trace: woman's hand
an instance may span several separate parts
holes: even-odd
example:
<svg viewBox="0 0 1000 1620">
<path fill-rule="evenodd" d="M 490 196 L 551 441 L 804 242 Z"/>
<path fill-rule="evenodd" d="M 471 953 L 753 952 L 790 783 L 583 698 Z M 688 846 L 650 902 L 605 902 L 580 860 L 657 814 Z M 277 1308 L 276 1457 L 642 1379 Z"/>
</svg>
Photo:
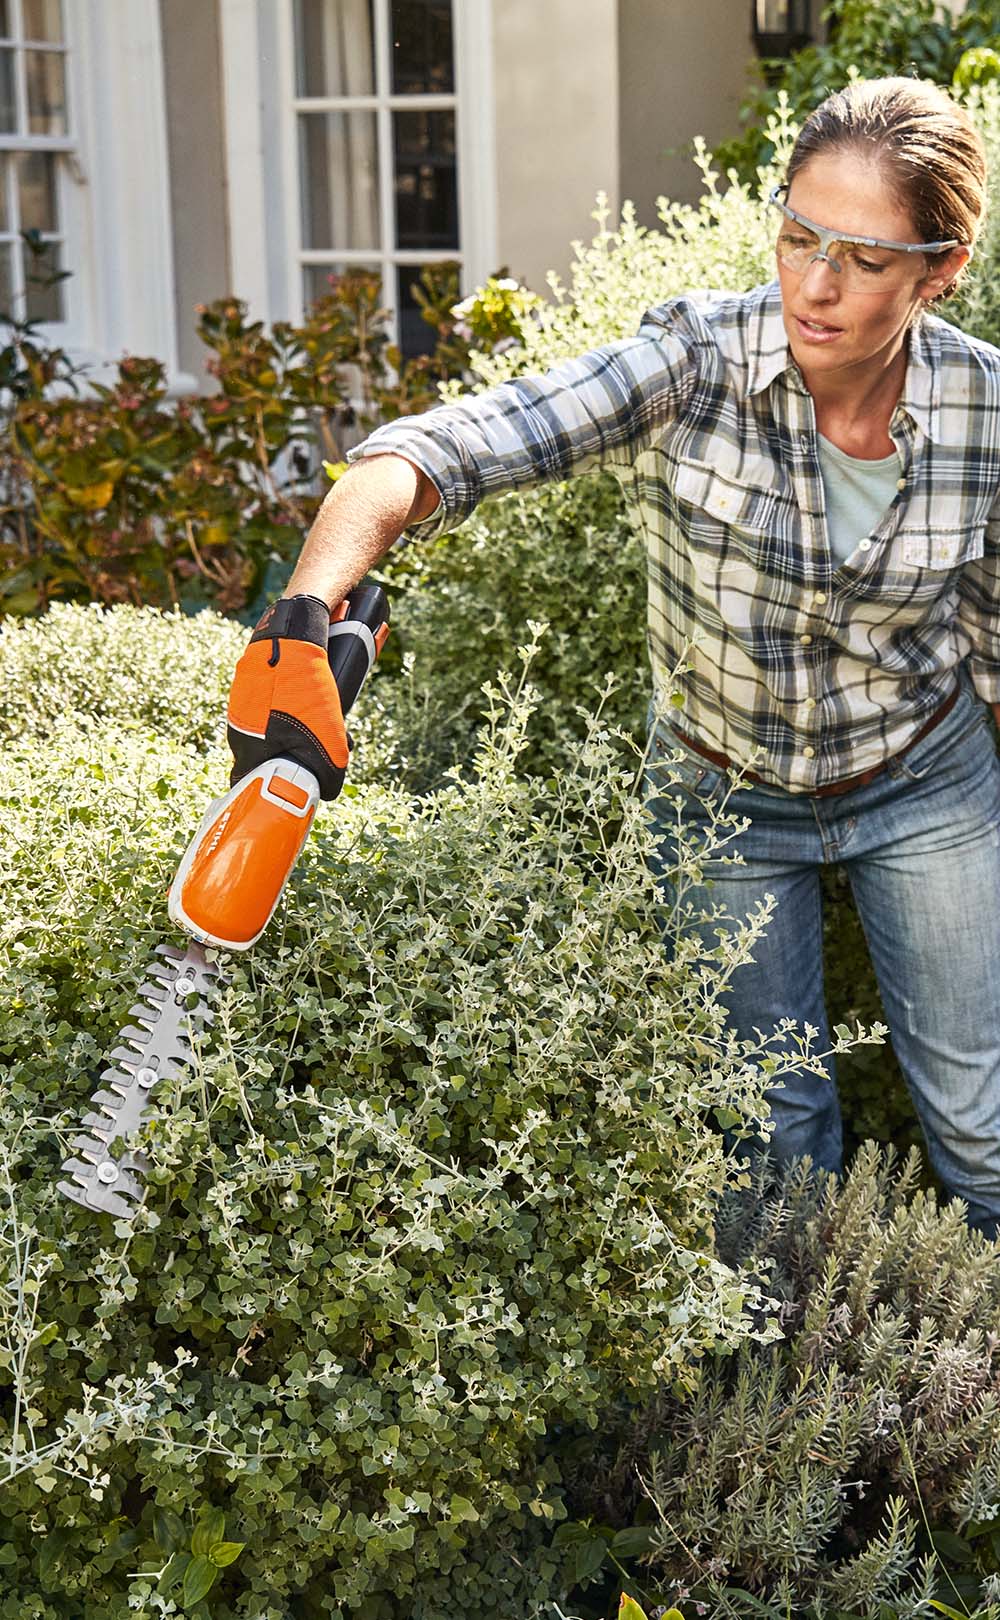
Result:
<svg viewBox="0 0 1000 1620">
<path fill-rule="evenodd" d="M 994 722 L 999 731 L 1000 729 L 1000 703 L 995 703 L 991 705 Z"/>
</svg>

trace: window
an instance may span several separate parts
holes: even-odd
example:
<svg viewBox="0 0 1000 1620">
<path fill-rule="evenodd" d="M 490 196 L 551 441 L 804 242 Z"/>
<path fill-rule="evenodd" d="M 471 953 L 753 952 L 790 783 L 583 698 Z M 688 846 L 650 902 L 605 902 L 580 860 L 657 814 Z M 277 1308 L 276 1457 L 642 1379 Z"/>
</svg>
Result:
<svg viewBox="0 0 1000 1620">
<path fill-rule="evenodd" d="M 67 92 L 67 55 L 62 0 L 0 0 L 0 312 L 58 324 L 66 319 L 62 283 L 51 279 L 64 263 L 65 215 L 63 181 L 69 154 L 74 152 Z M 23 239 L 23 233 L 31 233 L 37 251 L 33 252 Z"/>
<path fill-rule="evenodd" d="M 814 39 L 813 12 L 812 0 L 753 0 L 753 29 L 755 45 L 759 55 L 765 58 L 784 58 L 801 49 Z"/>
<path fill-rule="evenodd" d="M 453 0 L 293 0 L 296 145 L 299 201 L 299 262 L 303 302 L 308 303 L 326 290 L 328 274 L 355 266 L 374 269 L 380 277 L 383 302 L 395 311 L 396 338 L 406 357 L 433 348 L 434 335 L 422 319 L 411 289 L 423 265 L 444 260 L 463 262 L 457 144 L 459 104 L 456 86 Z"/>
</svg>

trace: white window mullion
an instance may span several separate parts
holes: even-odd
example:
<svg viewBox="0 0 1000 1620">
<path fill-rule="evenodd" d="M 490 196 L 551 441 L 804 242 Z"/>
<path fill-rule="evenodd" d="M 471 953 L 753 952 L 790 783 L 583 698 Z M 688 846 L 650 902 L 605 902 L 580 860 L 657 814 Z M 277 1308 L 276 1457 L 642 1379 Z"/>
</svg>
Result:
<svg viewBox="0 0 1000 1620">
<path fill-rule="evenodd" d="M 21 0 L 11 0 L 11 16 L 15 39 L 19 42 L 14 54 L 15 78 L 15 97 L 17 128 L 23 138 L 28 134 L 28 123 L 27 73 L 25 54 L 22 43 L 24 37 Z"/>
<path fill-rule="evenodd" d="M 374 0 L 375 42 L 375 81 L 377 102 L 377 140 L 379 179 L 379 209 L 381 250 L 382 304 L 392 310 L 390 335 L 393 343 L 399 343 L 399 326 L 396 304 L 397 297 L 394 256 L 396 245 L 393 134 L 389 97 L 392 85 L 391 36 L 388 0 Z"/>
<path fill-rule="evenodd" d="M 295 111 L 314 112 L 356 110 L 375 110 L 384 103 L 388 103 L 393 110 L 453 110 L 456 106 L 457 98 L 454 93 L 420 95 L 393 95 L 309 97 L 297 97 L 294 101 Z"/>
<path fill-rule="evenodd" d="M 459 225 L 459 241 L 462 248 L 463 292 L 470 292 L 498 268 L 497 169 L 492 36 L 492 0 L 458 0 L 453 9 L 453 32 L 456 99 L 456 143 Z"/>
</svg>

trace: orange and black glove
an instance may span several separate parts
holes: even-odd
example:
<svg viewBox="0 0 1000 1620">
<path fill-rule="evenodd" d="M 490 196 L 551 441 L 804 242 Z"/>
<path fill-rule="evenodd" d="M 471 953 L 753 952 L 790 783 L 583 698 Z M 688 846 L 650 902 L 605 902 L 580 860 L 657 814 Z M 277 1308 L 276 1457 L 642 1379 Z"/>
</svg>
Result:
<svg viewBox="0 0 1000 1620">
<path fill-rule="evenodd" d="M 328 635 L 331 616 L 326 603 L 318 597 L 302 595 L 280 600 L 265 610 L 236 669 L 228 706 L 227 733 L 234 760 L 231 784 L 271 758 L 286 757 L 305 766 L 317 777 L 322 799 L 333 800 L 342 788 L 350 751 L 338 688 L 328 663 Z"/>
</svg>

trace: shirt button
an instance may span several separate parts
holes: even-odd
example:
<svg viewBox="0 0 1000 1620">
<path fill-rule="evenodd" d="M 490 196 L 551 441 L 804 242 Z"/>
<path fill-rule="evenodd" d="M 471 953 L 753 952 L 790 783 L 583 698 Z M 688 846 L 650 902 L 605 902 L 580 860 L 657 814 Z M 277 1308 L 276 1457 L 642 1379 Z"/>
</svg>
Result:
<svg viewBox="0 0 1000 1620">
<path fill-rule="evenodd" d="M 868 539 L 864 539 L 859 542 L 858 549 L 861 551 L 865 552 L 871 549 L 872 542 Z"/>
<path fill-rule="evenodd" d="M 805 758 L 811 759 L 815 757 L 815 749 L 811 746 L 806 746 L 803 750 L 803 754 Z"/>
<path fill-rule="evenodd" d="M 816 704 L 816 699 L 809 697 L 804 700 L 804 707 L 809 710 L 815 709 Z"/>
<path fill-rule="evenodd" d="M 826 603 L 827 599 L 826 593 L 818 591 L 813 593 L 812 601 L 816 604 L 822 605 Z"/>
<path fill-rule="evenodd" d="M 897 489 L 901 491 L 906 489 L 907 482 L 906 477 L 900 478 L 897 482 Z"/>
<path fill-rule="evenodd" d="M 802 634 L 799 639 L 802 645 L 807 645 L 811 644 L 813 639 L 811 635 L 807 634 Z"/>
</svg>

